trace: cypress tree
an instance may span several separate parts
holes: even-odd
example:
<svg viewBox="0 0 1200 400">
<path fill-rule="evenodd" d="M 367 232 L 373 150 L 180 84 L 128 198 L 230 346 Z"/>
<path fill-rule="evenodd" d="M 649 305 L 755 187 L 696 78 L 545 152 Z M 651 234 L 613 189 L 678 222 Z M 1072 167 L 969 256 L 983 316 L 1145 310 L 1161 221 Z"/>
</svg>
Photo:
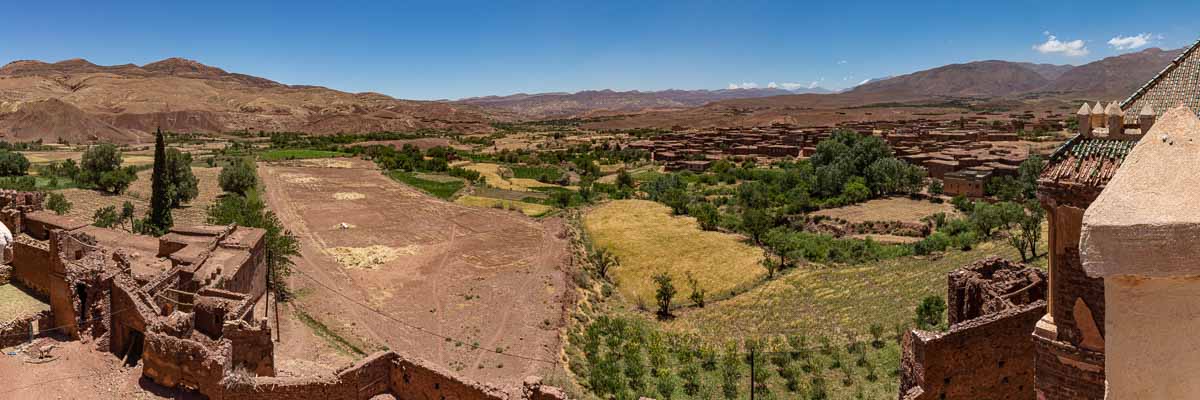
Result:
<svg viewBox="0 0 1200 400">
<path fill-rule="evenodd" d="M 164 134 L 159 128 L 156 132 L 156 140 L 151 187 L 152 192 L 151 196 L 150 207 L 147 223 L 152 231 L 157 234 L 165 233 L 173 224 L 170 208 L 172 201 L 170 194 L 170 182 L 168 182 L 168 168 Z"/>
</svg>

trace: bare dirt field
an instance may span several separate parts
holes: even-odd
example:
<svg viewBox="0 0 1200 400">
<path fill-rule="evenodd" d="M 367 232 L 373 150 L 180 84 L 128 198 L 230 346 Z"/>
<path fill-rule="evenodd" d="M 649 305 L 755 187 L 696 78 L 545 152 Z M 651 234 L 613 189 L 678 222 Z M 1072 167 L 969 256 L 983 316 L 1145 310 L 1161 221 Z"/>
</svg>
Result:
<svg viewBox="0 0 1200 400">
<path fill-rule="evenodd" d="M 140 367 L 126 367 L 110 353 L 96 350 L 96 344 L 58 338 L 54 339 L 38 339 L 36 346 L 54 345 L 51 356 L 58 357 L 52 361 L 41 363 L 29 363 L 22 354 L 10 355 L 16 348 L 10 348 L 0 354 L 0 398 L 17 400 L 74 399 L 203 399 L 196 393 L 164 388 L 152 383 L 148 378 L 144 378 Z"/>
<path fill-rule="evenodd" d="M 851 222 L 880 221 L 895 221 L 919 223 L 922 218 L 940 212 L 945 212 L 948 216 L 956 213 L 954 207 L 947 202 L 941 204 L 937 204 L 924 200 L 915 200 L 905 197 L 892 197 L 890 198 L 872 200 L 867 202 L 848 206 L 818 211 L 812 214 L 844 219 Z"/>
<path fill-rule="evenodd" d="M 289 283 L 298 294 L 294 305 L 326 329 L 314 328 L 326 341 L 343 341 L 367 353 L 386 348 L 435 362 L 476 380 L 506 384 L 518 384 L 524 377 L 553 369 L 560 352 L 559 328 L 563 323 L 568 284 L 562 266 L 569 262 L 565 225 L 557 219 L 538 221 L 500 210 L 470 207 L 439 200 L 384 176 L 369 162 L 353 160 L 334 169 L 311 163 L 264 164 L 258 169 L 267 189 L 267 201 L 286 227 L 301 239 L 301 254 Z M 335 193 L 359 193 L 362 197 L 351 200 L 335 200 Z M 350 268 L 338 262 L 345 262 L 360 263 Z M 527 360 L 517 355 L 551 362 Z"/>
<path fill-rule="evenodd" d="M 123 195 L 109 195 L 94 190 L 78 189 L 67 189 L 59 191 L 74 205 L 67 215 L 83 221 L 91 222 L 96 210 L 111 205 L 119 209 L 126 200 L 135 205 L 135 215 L 138 219 L 144 216 L 149 206 L 151 178 L 152 170 L 138 172 L 138 179 L 134 181 Z M 207 207 L 213 203 L 222 192 L 218 183 L 220 168 L 193 167 L 192 170 L 198 180 L 199 193 L 197 198 L 180 208 L 171 211 L 175 225 L 186 226 L 204 224 L 207 214 Z"/>
</svg>

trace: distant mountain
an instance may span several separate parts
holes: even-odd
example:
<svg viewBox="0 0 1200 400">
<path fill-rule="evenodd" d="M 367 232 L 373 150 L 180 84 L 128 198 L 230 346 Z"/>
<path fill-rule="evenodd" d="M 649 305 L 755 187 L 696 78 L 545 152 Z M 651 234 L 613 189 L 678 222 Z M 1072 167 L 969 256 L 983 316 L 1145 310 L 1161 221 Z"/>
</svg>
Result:
<svg viewBox="0 0 1200 400">
<path fill-rule="evenodd" d="M 755 98 L 784 95 L 810 93 L 833 93 L 833 91 L 818 87 L 789 90 L 780 88 L 761 88 L 702 90 L 627 91 L 599 90 L 582 91 L 574 93 L 558 93 L 518 94 L 503 96 L 491 96 L 462 99 L 454 102 L 501 110 L 532 118 L 552 118 L 594 115 L 608 113 L 632 113 L 650 110 L 680 109 L 700 106 L 711 102 L 732 99 Z"/>
<path fill-rule="evenodd" d="M 378 93 L 348 93 L 315 86 L 291 86 L 263 78 L 234 73 L 181 58 L 170 58 L 140 66 L 130 64 L 102 66 L 80 59 L 49 63 L 38 61 L 16 61 L 0 67 L 0 140 L 19 141 L 117 142 L 124 143 L 148 141 L 155 128 L 180 132 L 220 132 L 240 130 L 291 131 L 322 134 L 342 132 L 394 131 L 427 128 L 466 130 L 488 130 L 493 116 L 473 106 L 440 102 L 399 100 Z"/>
<path fill-rule="evenodd" d="M 1075 97 L 1083 97 L 1107 101 L 1124 99 L 1156 75 L 1182 53 L 1184 49 L 1168 50 L 1152 48 L 1141 51 L 1110 57 L 1074 68 L 1064 73 L 1041 91 L 1060 93 Z"/>
<path fill-rule="evenodd" d="M 1013 62 L 991 60 L 958 64 L 952 64 L 857 86 L 843 94 L 847 96 L 861 96 L 884 97 L 894 101 L 911 100 L 936 96 L 955 97 L 970 97 L 987 98 L 1004 96 L 1031 91 L 1047 85 L 1050 81 L 1035 70 Z"/>
<path fill-rule="evenodd" d="M 1075 68 L 1075 66 L 1071 65 L 1041 64 L 1022 62 L 1017 62 L 1016 64 L 1037 73 L 1047 80 L 1053 81 L 1057 79 L 1067 72 Z"/>
</svg>

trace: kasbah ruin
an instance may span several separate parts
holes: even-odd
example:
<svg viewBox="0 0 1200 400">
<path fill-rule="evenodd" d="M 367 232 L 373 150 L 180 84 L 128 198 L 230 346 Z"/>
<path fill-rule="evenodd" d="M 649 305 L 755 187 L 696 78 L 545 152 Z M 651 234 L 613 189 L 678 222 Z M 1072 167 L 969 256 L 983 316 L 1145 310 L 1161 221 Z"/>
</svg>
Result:
<svg viewBox="0 0 1200 400">
<path fill-rule="evenodd" d="M 992 256 L 960 267 L 946 275 L 947 331 L 906 330 L 902 335 L 898 375 L 900 400 L 991 399 L 1059 400 L 1200 398 L 1200 264 L 1200 173 L 1200 41 L 1124 101 L 1084 103 L 1074 115 L 1038 122 L 1056 126 L 1073 117 L 1074 136 L 1049 154 L 1037 180 L 1036 197 L 1048 220 L 1048 267 L 1044 270 Z M 265 229 L 233 225 L 176 226 L 159 238 L 101 227 L 45 209 L 45 192 L 0 190 L 0 220 L 12 235 L 0 272 L 0 288 L 17 287 L 41 302 L 35 310 L 0 323 L 0 371 L 69 369 L 75 377 L 113 376 L 110 386 L 135 385 L 158 396 L 220 400 L 259 399 L 565 400 L 572 397 L 530 368 L 508 367 L 523 377 L 489 380 L 488 372 L 464 371 L 394 348 L 377 348 L 329 373 L 280 374 L 279 302 L 271 295 Z M 896 157 L 945 182 L 947 194 L 981 199 L 990 178 L 1015 175 L 1031 150 L 1008 144 L 1017 139 L 1010 129 L 978 120 L 940 121 L 919 119 L 890 122 L 852 122 L 820 127 L 771 126 L 754 128 L 687 130 L 627 142 L 628 148 L 647 152 L 668 171 L 704 172 L 721 160 L 808 158 L 835 128 L 876 134 L 896 150 Z M 495 335 L 514 335 L 552 362 L 567 362 L 556 347 L 563 301 L 575 301 L 563 288 L 569 278 L 552 267 L 579 262 L 582 255 L 564 243 L 569 231 L 555 222 L 524 223 L 516 228 L 499 228 L 499 220 L 512 217 L 499 210 L 473 211 L 432 202 L 414 192 L 389 189 L 363 179 L 361 191 L 416 208 L 443 220 L 450 239 L 436 243 L 453 253 L 501 239 L 513 244 L 515 255 L 485 249 L 469 255 L 518 276 L 507 279 L 538 284 L 508 286 L 512 296 L 496 302 L 524 301 L 537 307 L 471 318 L 532 318 L 548 327 L 535 333 L 496 331 Z M 339 206 L 326 200 L 346 193 L 298 179 L 319 179 L 329 170 L 282 164 L 261 169 L 275 199 L 322 195 L 310 208 L 279 211 L 285 221 L 317 221 L 331 231 L 301 232 L 316 240 L 359 240 L 346 227 L 371 225 L 383 216 L 365 212 L 352 226 L 341 220 Z M 427 337 L 413 329 L 414 338 L 382 335 L 381 341 L 409 348 L 462 345 L 445 336 Z M 0 374 L 0 398 L 40 398 L 35 387 L 11 387 Z M 376 334 L 388 325 L 382 316 L 369 315 L 346 328 Z M 404 298 L 413 316 L 449 311 L 418 304 L 423 291 Z M 398 228 L 383 234 L 400 243 L 420 235 Z M 315 263 L 317 253 L 302 248 L 299 261 Z M 362 160 L 345 161 L 349 170 L 370 170 Z M 444 259 L 418 259 L 413 264 L 445 266 Z M 474 265 L 452 265 L 444 274 L 457 274 Z M 496 359 L 521 355 L 489 350 Z M 478 282 L 495 277 L 474 269 Z M 409 221 L 411 230 L 433 228 Z M 114 397 L 112 392 L 79 396 Z"/>
</svg>

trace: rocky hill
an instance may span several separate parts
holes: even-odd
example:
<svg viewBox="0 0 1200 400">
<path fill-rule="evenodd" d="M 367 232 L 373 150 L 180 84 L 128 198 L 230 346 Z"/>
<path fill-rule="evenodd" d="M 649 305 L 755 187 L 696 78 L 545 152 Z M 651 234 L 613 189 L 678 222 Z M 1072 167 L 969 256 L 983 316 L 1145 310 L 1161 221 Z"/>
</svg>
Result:
<svg viewBox="0 0 1200 400">
<path fill-rule="evenodd" d="M 711 102 L 731 99 L 756 98 L 804 93 L 832 93 L 832 91 L 818 87 L 789 90 L 780 88 L 762 88 L 702 90 L 624 91 L 602 90 L 593 90 L 570 93 L 556 93 L 520 94 L 505 96 L 491 96 L 462 99 L 455 102 L 509 112 L 528 118 L 548 118 L 581 117 L 618 113 L 634 113 L 655 110 L 667 110 L 697 107 Z"/>
<path fill-rule="evenodd" d="M 341 132 L 400 131 L 429 128 L 469 131 L 487 131 L 493 116 L 475 106 L 440 102 L 402 100 L 375 93 L 348 93 L 316 86 L 293 86 L 258 77 L 234 73 L 186 59 L 172 58 L 140 66 L 129 64 L 103 67 L 81 59 L 49 63 L 37 61 L 14 61 L 0 68 L 0 139 L 12 141 L 83 142 L 114 142 L 123 143 L 147 141 L 155 128 L 182 132 L 271 131 L 292 131 L 325 134 Z"/>
</svg>

